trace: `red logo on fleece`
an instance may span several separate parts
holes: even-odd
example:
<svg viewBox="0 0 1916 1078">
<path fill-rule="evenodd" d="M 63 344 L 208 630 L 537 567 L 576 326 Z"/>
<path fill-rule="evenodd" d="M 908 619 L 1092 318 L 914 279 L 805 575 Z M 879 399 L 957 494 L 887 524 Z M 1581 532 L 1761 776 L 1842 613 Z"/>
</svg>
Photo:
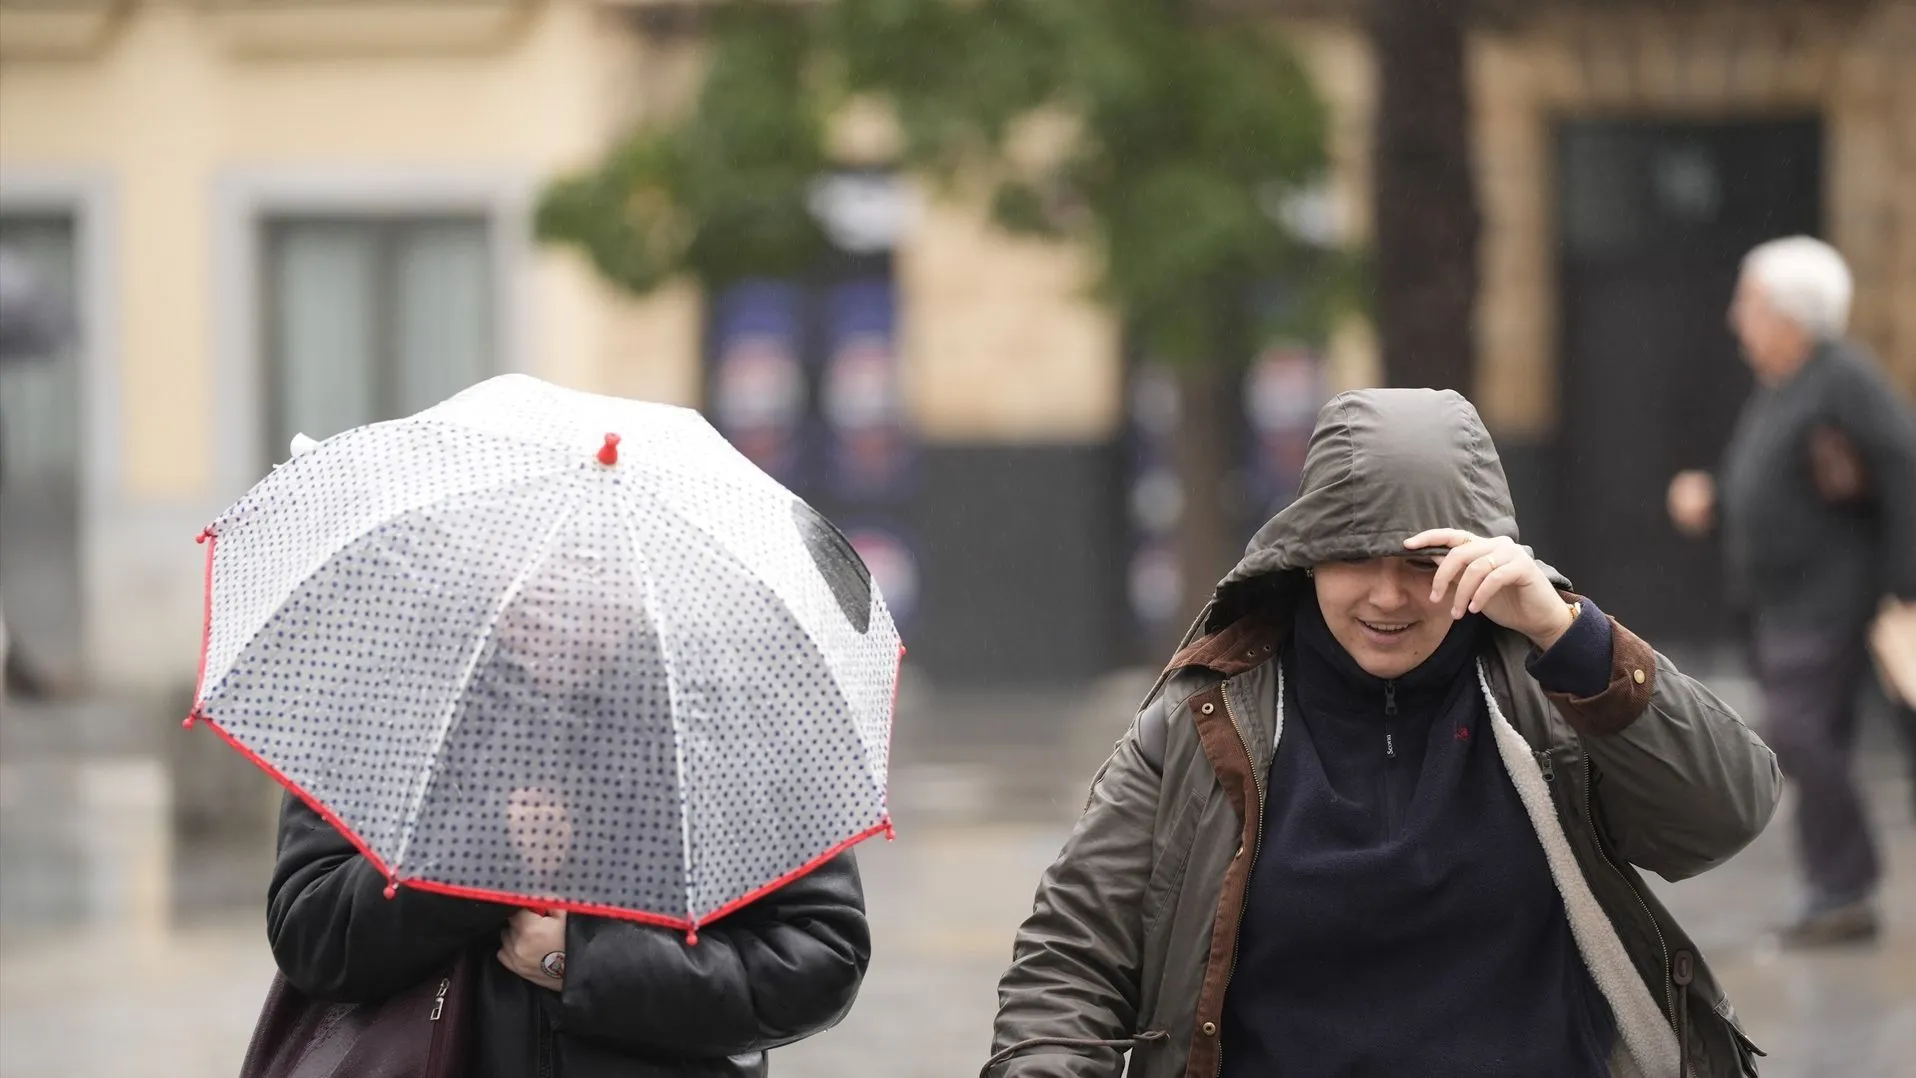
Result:
<svg viewBox="0 0 1916 1078">
<path fill-rule="evenodd" d="M 1455 740 L 1461 742 L 1468 742 L 1471 736 L 1469 728 L 1466 726 L 1460 725 L 1455 728 Z"/>
</svg>

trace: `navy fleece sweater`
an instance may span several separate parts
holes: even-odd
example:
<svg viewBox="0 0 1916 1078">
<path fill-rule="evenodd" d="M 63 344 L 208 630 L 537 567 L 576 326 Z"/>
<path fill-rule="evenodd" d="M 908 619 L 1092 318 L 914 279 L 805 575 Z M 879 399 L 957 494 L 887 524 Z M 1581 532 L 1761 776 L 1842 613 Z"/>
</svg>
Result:
<svg viewBox="0 0 1916 1078">
<path fill-rule="evenodd" d="M 1282 734 L 1271 771 L 1262 843 L 1246 904 L 1237 966 L 1226 999 L 1222 1074 L 1234 1078 L 1418 1075 L 1422 1078 L 1598 1078 L 1607 1074 L 1613 1031 L 1609 1012 L 1578 955 L 1540 844 L 1496 751 L 1474 665 L 1487 633 L 1479 616 L 1458 623 L 1429 661 L 1392 683 L 1367 675 L 1334 640 L 1314 602 L 1301 603 L 1293 641 L 1281 659 L 1286 677 Z M 1606 682 L 1611 646 L 1607 621 L 1587 603 L 1583 619 L 1531 669 L 1546 687 L 1575 693 Z"/>
</svg>

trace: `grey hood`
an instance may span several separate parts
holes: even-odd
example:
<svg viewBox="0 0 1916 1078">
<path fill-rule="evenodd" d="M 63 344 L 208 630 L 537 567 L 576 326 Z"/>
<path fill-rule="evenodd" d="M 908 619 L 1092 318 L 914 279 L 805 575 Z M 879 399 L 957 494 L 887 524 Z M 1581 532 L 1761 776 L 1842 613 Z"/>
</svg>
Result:
<svg viewBox="0 0 1916 1078">
<path fill-rule="evenodd" d="M 1481 536 L 1520 537 L 1514 506 L 1496 448 L 1475 407 L 1456 391 L 1423 389 L 1368 389 L 1338 394 L 1321 409 L 1308 450 L 1297 498 L 1255 533 L 1242 560 L 1220 583 L 1209 624 L 1214 627 L 1246 609 L 1259 584 L 1283 585 L 1282 576 L 1324 563 L 1404 554 L 1404 540 L 1431 528 L 1460 528 Z M 1569 583 L 1550 570 L 1561 588 Z"/>
</svg>

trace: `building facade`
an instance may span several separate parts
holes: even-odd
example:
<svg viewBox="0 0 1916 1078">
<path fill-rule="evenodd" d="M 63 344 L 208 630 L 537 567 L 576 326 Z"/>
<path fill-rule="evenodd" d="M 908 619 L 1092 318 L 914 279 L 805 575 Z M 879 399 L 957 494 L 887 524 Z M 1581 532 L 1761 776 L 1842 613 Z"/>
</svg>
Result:
<svg viewBox="0 0 1916 1078">
<path fill-rule="evenodd" d="M 62 345 L 0 367 L 6 478 L 0 489 L 0 581 L 17 646 L 59 672 L 105 688 L 172 688 L 191 681 L 201 626 L 198 530 L 284 454 L 285 439 L 410 411 L 488 373 L 518 369 L 582 388 L 681 403 L 712 404 L 716 305 L 684 288 L 638 301 L 611 294 L 574 255 L 534 246 L 529 208 L 547 177 L 586 164 L 624 126 L 677 106 L 697 69 L 698 44 L 665 4 L 636 0 L 83 0 L 57 5 L 0 0 L 0 245 L 70 316 Z M 1708 555 L 1653 529 L 1668 471 L 1706 462 L 1744 387 L 1720 317 L 1739 250 L 1778 231 L 1812 230 L 1835 241 L 1857 270 L 1856 331 L 1913 390 L 1916 386 L 1916 3 L 1514 4 L 1474 32 L 1470 51 L 1477 175 L 1484 219 L 1476 397 L 1504 447 L 1532 537 L 1604 593 L 1682 631 L 1712 632 L 1657 598 L 1709 568 Z M 907 548 L 887 555 L 915 590 L 913 657 L 941 680 L 1069 680 L 1144 657 L 1137 647 L 1129 367 L 1115 322 L 1086 296 L 1083 254 L 995 233 L 975 207 L 918 200 L 883 248 L 895 319 L 886 325 L 915 459 L 899 510 Z M 1364 241 L 1373 73 L 1362 31 L 1332 3 L 1285 16 L 1332 110 L 1331 174 L 1323 211 L 1339 239 Z M 1321 373 L 1305 390 L 1264 368 L 1247 401 L 1372 384 L 1380 378 L 1367 330 L 1355 321 L 1315 349 Z"/>
</svg>

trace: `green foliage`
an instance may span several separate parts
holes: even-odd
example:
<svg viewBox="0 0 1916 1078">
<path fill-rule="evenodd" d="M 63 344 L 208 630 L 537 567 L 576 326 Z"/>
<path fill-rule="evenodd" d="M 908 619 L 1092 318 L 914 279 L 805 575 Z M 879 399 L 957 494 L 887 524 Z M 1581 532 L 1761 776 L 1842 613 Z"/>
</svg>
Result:
<svg viewBox="0 0 1916 1078">
<path fill-rule="evenodd" d="M 547 189 L 535 213 L 535 230 L 542 239 L 579 246 L 608 280 L 633 293 L 648 292 L 681 273 L 712 288 L 749 276 L 798 273 L 814 264 L 827 243 L 807 204 L 809 184 L 829 166 L 823 150 L 824 102 L 809 86 L 815 48 L 812 19 L 800 11 L 743 3 L 714 22 L 710 64 L 691 115 L 665 128 L 639 130 L 612 148 L 593 171 L 559 179 Z"/>
<path fill-rule="evenodd" d="M 986 181 L 996 222 L 1012 231 L 1082 242 L 1098 255 L 1096 290 L 1155 356 L 1203 361 L 1247 354 L 1246 287 L 1274 277 L 1310 278 L 1286 325 L 1316 325 L 1351 293 L 1349 259 L 1310 249 L 1291 236 L 1273 208 L 1320 179 L 1324 168 L 1325 111 L 1294 52 L 1260 20 L 1223 17 L 1187 0 L 838 0 L 828 6 L 737 4 L 712 25 L 713 59 L 695 110 L 668 129 L 635 133 L 591 172 L 555 182 L 539 209 L 539 235 L 582 247 L 609 280 L 641 292 L 682 271 L 713 287 L 745 275 L 792 273 L 810 264 L 824 243 L 805 205 L 808 185 L 831 165 L 823 149 L 824 118 L 851 93 L 889 102 L 903 135 L 900 165 L 947 184 Z M 1021 120 L 1040 112 L 1066 118 L 1057 137 L 1037 155 L 1010 153 Z"/>
</svg>

